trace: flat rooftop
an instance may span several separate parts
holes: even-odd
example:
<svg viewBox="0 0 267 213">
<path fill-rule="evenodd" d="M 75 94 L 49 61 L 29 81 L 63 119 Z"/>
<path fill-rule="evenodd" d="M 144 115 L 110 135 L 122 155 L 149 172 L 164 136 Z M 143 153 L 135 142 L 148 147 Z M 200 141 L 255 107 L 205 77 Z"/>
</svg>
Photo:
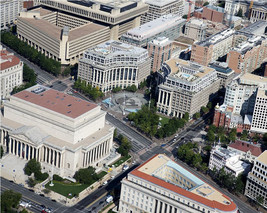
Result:
<svg viewBox="0 0 267 213">
<path fill-rule="evenodd" d="M 258 157 L 256 159 L 261 162 L 265 164 L 266 166 L 267 164 L 267 150 L 265 151 Z"/>
<path fill-rule="evenodd" d="M 266 84 L 267 86 L 267 77 L 264 77 L 249 73 L 244 73 L 246 74 L 243 74 L 240 78 L 241 83 L 251 82 L 252 83 L 259 84 L 257 83 Z"/>
<path fill-rule="evenodd" d="M 214 69 L 209 67 L 203 66 L 193 62 L 184 60 L 177 58 L 173 58 L 165 62 L 171 69 L 171 76 L 175 77 L 179 77 L 180 75 L 178 76 L 179 73 L 182 73 L 182 71 L 180 71 L 180 67 L 185 67 L 193 70 L 197 72 L 193 74 L 186 74 L 186 76 L 180 76 L 183 77 L 185 81 L 186 80 L 191 81 L 191 79 L 194 80 L 193 77 L 199 78 L 203 77 L 214 70 Z"/>
<path fill-rule="evenodd" d="M 149 22 L 142 25 L 138 27 L 134 28 L 130 30 L 125 34 L 122 36 L 129 37 L 130 37 L 137 40 L 142 40 L 148 38 L 172 27 L 176 26 L 185 22 L 185 18 L 184 20 L 181 16 L 172 14 L 168 14 Z"/>
<path fill-rule="evenodd" d="M 62 30 L 63 28 L 57 26 L 53 24 L 52 24 L 46 20 L 42 19 L 28 18 L 24 18 L 20 17 L 18 18 L 24 22 L 26 22 L 35 28 L 42 32 L 59 41 L 61 40 L 61 36 Z M 68 35 L 69 36 L 68 41 L 72 41 L 80 38 L 87 35 L 103 29 L 107 27 L 102 25 L 101 25 L 90 22 L 90 23 L 85 24 L 75 28 L 69 30 Z"/>
<path fill-rule="evenodd" d="M 256 22 L 251 24 L 248 26 L 240 30 L 241 32 L 250 33 L 261 35 L 263 35 L 265 32 L 265 30 L 267 26 L 267 22 L 263 20 L 260 20 Z"/>
<path fill-rule="evenodd" d="M 149 160 L 135 169 L 129 174 L 136 176 L 141 179 L 143 179 L 166 189 L 201 203 L 212 208 L 216 208 L 220 210 L 227 211 L 233 211 L 237 209 L 237 207 L 233 201 L 228 197 L 223 194 L 184 168 L 180 165 L 170 159 L 170 158 L 163 154 L 158 154 L 153 157 Z M 189 189 L 184 188 L 179 186 L 168 179 L 163 178 L 165 173 L 171 170 L 170 174 L 174 173 L 184 178 L 189 182 L 193 183 L 193 187 Z M 160 178 L 157 174 L 161 174 Z M 166 177 L 170 177 L 167 174 Z M 158 172 L 160 169 L 160 173 Z"/>
<path fill-rule="evenodd" d="M 267 84 L 265 88 L 259 88 L 257 93 L 257 97 L 258 97 L 262 98 L 267 99 Z"/>
<path fill-rule="evenodd" d="M 89 111 L 97 107 L 97 105 L 83 100 L 52 89 L 43 86 L 37 85 L 36 85 L 20 92 L 14 95 L 13 96 L 13 97 L 18 98 L 22 100 L 43 108 L 44 108 L 69 117 L 72 118 L 76 118 Z"/>
<path fill-rule="evenodd" d="M 147 4 L 156 6 L 161 7 L 168 5 L 172 3 L 174 3 L 178 1 L 176 0 L 146 0 L 145 3 Z"/>
</svg>

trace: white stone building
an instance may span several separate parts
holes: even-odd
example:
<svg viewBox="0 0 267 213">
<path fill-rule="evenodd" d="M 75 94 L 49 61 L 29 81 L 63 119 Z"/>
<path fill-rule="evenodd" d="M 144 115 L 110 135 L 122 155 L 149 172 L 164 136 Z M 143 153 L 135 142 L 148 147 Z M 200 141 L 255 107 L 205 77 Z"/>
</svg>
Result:
<svg viewBox="0 0 267 213">
<path fill-rule="evenodd" d="M 151 21 L 160 17 L 164 15 L 171 14 L 177 14 L 183 17 L 184 11 L 185 2 L 182 0 L 146 0 L 145 3 L 149 5 L 148 12 L 147 12 L 141 16 L 141 25 Z"/>
<path fill-rule="evenodd" d="M 3 113 L 1 116 L 0 137 L 5 153 L 12 154 L 24 160 L 29 160 L 34 158 L 40 162 L 43 170 L 48 172 L 54 165 L 54 172 L 62 176 L 72 176 L 78 169 L 90 166 L 101 166 L 101 161 L 109 156 L 112 146 L 114 128 L 105 123 L 105 112 L 97 105 L 43 86 L 37 85 L 11 96 L 9 101 L 5 102 Z"/>
<path fill-rule="evenodd" d="M 267 86 L 267 78 L 247 73 L 238 78 L 234 79 L 226 88 L 225 98 L 224 101 L 224 105 L 228 106 L 233 107 L 233 113 L 239 115 L 251 114 L 253 113 L 256 97 L 256 93 L 258 88 L 263 86 Z"/>
<path fill-rule="evenodd" d="M 153 157 L 128 174 L 128 176 L 122 180 L 119 208 L 118 212 L 123 213 L 147 212 L 154 213 L 162 213 L 166 212 L 171 213 L 187 212 L 194 213 L 200 212 L 211 213 L 238 213 L 238 206 L 228 197 L 185 169 L 180 165 L 173 161 L 164 154 L 158 154 Z"/>
<path fill-rule="evenodd" d="M 117 87 L 125 88 L 128 86 L 134 85 L 138 88 L 139 83 L 146 79 L 146 77 L 150 74 L 151 66 L 151 60 L 148 55 L 148 51 L 145 49 L 137 47 L 117 41 L 111 40 L 104 43 L 98 45 L 93 48 L 89 49 L 84 53 L 84 57 L 79 61 L 78 77 L 90 84 L 94 87 L 98 87 L 102 92 L 107 92 Z"/>
<path fill-rule="evenodd" d="M 258 88 L 255 104 L 253 113 L 252 122 L 251 131 L 262 133 L 267 133 L 267 84 L 266 87 L 262 88 Z M 266 79 L 267 81 L 267 78 Z"/>
<path fill-rule="evenodd" d="M 14 87 L 19 86 L 22 84 L 23 80 L 23 62 L 12 53 L 9 53 L 6 49 L 1 46 L 0 47 L 0 101 L 10 96 L 10 94 L 14 88 Z"/>
<path fill-rule="evenodd" d="M 159 95 L 157 103 L 158 111 L 167 115 L 173 116 L 177 117 L 182 118 L 185 113 L 188 112 L 190 116 L 199 111 L 202 106 L 206 106 L 209 101 L 213 98 L 219 89 L 220 81 L 217 76 L 217 72 L 212 68 L 203 66 L 193 62 L 189 61 L 182 60 L 178 58 L 172 58 L 164 63 L 162 67 L 162 75 L 164 75 L 165 82 L 159 86 Z"/>
<path fill-rule="evenodd" d="M 0 0 L 1 10 L 0 16 L 1 24 L 1 30 L 7 28 L 9 24 L 10 25 L 15 23 L 18 15 L 19 14 L 22 1 L 23 0 Z"/>
<path fill-rule="evenodd" d="M 251 172 L 249 172 L 247 179 L 245 191 L 245 195 L 254 200 L 257 201 L 258 198 L 261 197 L 263 198 L 263 202 L 261 205 L 265 208 L 267 208 L 267 150 L 260 155 L 260 156 L 256 158 L 253 168 Z"/>
<path fill-rule="evenodd" d="M 234 151 L 231 151 L 225 148 L 223 148 L 219 145 L 218 145 L 214 147 L 213 148 L 210 153 L 209 168 L 211 170 L 215 169 L 214 168 L 218 171 L 223 168 L 226 172 L 231 174 L 235 176 L 236 177 L 240 174 L 244 173 L 248 173 L 250 169 L 250 164 L 246 163 L 245 162 L 240 160 L 241 158 L 240 154 Z"/>
</svg>

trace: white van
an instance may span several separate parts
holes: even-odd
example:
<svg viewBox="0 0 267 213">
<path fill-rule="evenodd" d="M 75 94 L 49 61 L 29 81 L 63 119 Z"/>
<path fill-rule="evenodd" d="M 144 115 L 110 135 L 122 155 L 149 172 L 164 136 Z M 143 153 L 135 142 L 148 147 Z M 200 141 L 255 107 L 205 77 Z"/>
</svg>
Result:
<svg viewBox="0 0 267 213">
<path fill-rule="evenodd" d="M 106 202 L 109 203 L 113 201 L 113 196 L 109 195 L 108 195 L 106 199 Z"/>
</svg>

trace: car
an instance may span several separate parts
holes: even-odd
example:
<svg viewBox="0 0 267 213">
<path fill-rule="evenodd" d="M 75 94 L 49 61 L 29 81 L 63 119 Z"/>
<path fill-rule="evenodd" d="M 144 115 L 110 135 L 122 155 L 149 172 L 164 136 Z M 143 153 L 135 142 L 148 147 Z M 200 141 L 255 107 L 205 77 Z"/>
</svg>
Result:
<svg viewBox="0 0 267 213">
<path fill-rule="evenodd" d="M 92 210 L 95 210 L 96 209 L 95 205 L 93 208 L 92 206 Z"/>
<path fill-rule="evenodd" d="M 105 181 L 104 181 L 102 185 L 104 186 L 105 185 L 109 182 Z"/>
<path fill-rule="evenodd" d="M 54 199 L 53 199 L 50 201 L 56 202 L 58 202 Z"/>
<path fill-rule="evenodd" d="M 43 194 L 38 194 L 42 197 L 45 197 L 45 195 Z"/>
<path fill-rule="evenodd" d="M 46 208 L 46 206 L 42 204 L 41 206 L 40 204 L 40 208 L 43 210 L 47 209 Z"/>
<path fill-rule="evenodd" d="M 75 90 L 73 90 L 74 93 L 79 93 Z"/>
<path fill-rule="evenodd" d="M 116 176 L 111 176 L 111 180 L 113 180 L 115 177 Z"/>
<path fill-rule="evenodd" d="M 103 204 L 103 201 L 100 201 L 99 204 Z"/>
<path fill-rule="evenodd" d="M 44 210 L 48 213 L 51 213 L 53 210 L 51 208 L 47 208 Z"/>
<path fill-rule="evenodd" d="M 49 213 L 44 210 L 42 210 L 41 213 Z"/>
<path fill-rule="evenodd" d="M 129 167 L 128 165 L 124 165 L 122 169 L 123 169 L 124 172 L 126 170 L 130 168 Z"/>
<path fill-rule="evenodd" d="M 34 190 L 33 189 L 29 189 L 29 191 L 34 192 Z"/>
</svg>

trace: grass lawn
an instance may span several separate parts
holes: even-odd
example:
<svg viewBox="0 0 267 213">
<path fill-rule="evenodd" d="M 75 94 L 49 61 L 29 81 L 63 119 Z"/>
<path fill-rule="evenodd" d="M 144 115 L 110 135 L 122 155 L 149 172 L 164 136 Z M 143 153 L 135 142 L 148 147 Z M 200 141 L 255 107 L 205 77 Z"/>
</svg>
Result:
<svg viewBox="0 0 267 213">
<path fill-rule="evenodd" d="M 104 177 L 107 173 L 108 172 L 102 171 L 98 174 L 98 178 L 100 179 Z"/>
<path fill-rule="evenodd" d="M 122 164 L 126 161 L 132 157 L 129 155 L 128 156 L 124 156 L 119 159 L 114 163 L 111 165 L 108 165 L 111 167 L 113 165 L 116 167 L 117 167 Z"/>
<path fill-rule="evenodd" d="M 160 120 L 161 126 L 163 126 L 169 122 L 169 118 L 165 117 L 161 115 L 158 116 L 162 119 Z"/>
<path fill-rule="evenodd" d="M 66 197 L 71 199 L 72 198 L 89 186 L 88 184 L 70 183 L 64 183 L 57 181 L 53 181 L 54 185 L 53 187 L 49 186 L 50 182 L 45 185 L 46 188 L 56 192 Z M 69 193 L 71 193 L 71 196 L 69 196 Z"/>
</svg>

